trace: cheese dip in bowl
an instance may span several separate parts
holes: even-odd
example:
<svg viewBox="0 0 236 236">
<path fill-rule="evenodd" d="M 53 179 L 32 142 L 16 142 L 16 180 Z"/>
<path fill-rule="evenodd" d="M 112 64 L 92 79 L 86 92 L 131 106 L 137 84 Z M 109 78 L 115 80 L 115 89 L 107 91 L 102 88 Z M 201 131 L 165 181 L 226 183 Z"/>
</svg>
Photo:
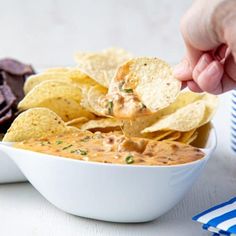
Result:
<svg viewBox="0 0 236 236">
<path fill-rule="evenodd" d="M 119 135 L 99 137 L 93 137 L 100 134 L 91 134 L 72 136 L 72 140 L 65 136 L 57 136 L 43 140 L 31 140 L 20 143 L 0 143 L 1 150 L 13 160 L 31 183 L 47 200 L 65 212 L 88 218 L 116 222 L 144 222 L 153 220 L 168 211 L 180 201 L 193 184 L 208 160 L 216 145 L 216 137 L 214 128 L 212 128 L 209 135 L 208 141 L 203 149 L 197 149 L 188 145 L 171 142 L 149 142 L 144 139 L 126 139 Z M 106 150 L 101 151 L 102 155 L 95 155 L 95 148 L 99 147 Z M 84 144 L 77 146 L 76 140 Z M 116 157 L 117 150 L 120 156 Z M 151 149 L 153 153 L 149 154 Z"/>
</svg>

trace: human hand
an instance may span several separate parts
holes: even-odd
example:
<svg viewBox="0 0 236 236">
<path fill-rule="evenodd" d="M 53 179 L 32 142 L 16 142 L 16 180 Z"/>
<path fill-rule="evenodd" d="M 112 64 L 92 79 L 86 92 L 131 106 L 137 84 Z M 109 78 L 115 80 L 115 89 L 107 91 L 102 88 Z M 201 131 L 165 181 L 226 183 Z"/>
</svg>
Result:
<svg viewBox="0 0 236 236">
<path fill-rule="evenodd" d="M 230 90 L 236 88 L 236 0 L 196 0 L 181 21 L 181 30 L 186 48 L 186 54 L 182 62 L 174 68 L 174 75 L 185 84 L 194 92 L 200 92 L 205 91 L 214 94 L 219 94 Z"/>
</svg>

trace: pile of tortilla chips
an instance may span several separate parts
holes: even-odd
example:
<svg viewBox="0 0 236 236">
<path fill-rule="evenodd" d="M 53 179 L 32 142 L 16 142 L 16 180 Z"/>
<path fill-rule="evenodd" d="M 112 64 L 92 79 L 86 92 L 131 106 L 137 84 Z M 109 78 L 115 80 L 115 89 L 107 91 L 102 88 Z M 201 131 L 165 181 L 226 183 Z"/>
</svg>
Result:
<svg viewBox="0 0 236 236">
<path fill-rule="evenodd" d="M 118 132 L 123 133 L 127 136 L 143 137 L 158 140 L 174 140 L 184 143 L 197 145 L 194 141 L 198 139 L 201 141 L 206 139 L 206 134 L 210 127 L 209 123 L 213 116 L 217 107 L 217 97 L 206 93 L 195 93 L 185 90 L 181 92 L 181 84 L 173 77 L 171 68 L 168 64 L 157 58 L 133 58 L 131 54 L 121 49 L 112 48 L 100 52 L 90 53 L 85 52 L 76 54 L 77 66 L 69 68 L 51 68 L 39 74 L 30 76 L 27 80 L 24 87 L 25 97 L 18 105 L 18 109 L 22 112 L 15 120 L 5 135 L 2 141 L 19 141 L 35 138 L 46 137 L 50 135 L 83 130 L 106 132 Z M 119 113 L 119 105 L 128 110 L 123 118 Z M 129 110 L 135 106 L 135 114 Z M 122 101 L 121 106 L 119 103 L 115 104 L 114 101 Z"/>
</svg>

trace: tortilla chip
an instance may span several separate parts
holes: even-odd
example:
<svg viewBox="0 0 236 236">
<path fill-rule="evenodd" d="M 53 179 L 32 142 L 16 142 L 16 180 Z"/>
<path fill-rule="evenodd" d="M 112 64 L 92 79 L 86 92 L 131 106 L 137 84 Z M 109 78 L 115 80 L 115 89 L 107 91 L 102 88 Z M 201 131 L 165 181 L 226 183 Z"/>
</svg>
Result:
<svg viewBox="0 0 236 236">
<path fill-rule="evenodd" d="M 141 133 L 142 130 L 150 126 L 157 121 L 160 117 L 158 113 L 156 113 L 151 115 L 142 117 L 138 117 L 132 120 L 124 120 L 123 123 L 123 131 L 126 137 L 145 137 L 150 138 L 150 136 L 150 134 L 147 134 Z M 153 136 L 151 136 L 151 137 L 155 137 Z"/>
<path fill-rule="evenodd" d="M 210 132 L 212 128 L 212 126 L 211 122 L 209 122 L 204 125 L 198 128 L 196 131 L 198 134 L 196 138 L 194 139 L 196 140 L 192 140 L 191 145 L 199 148 L 205 148 L 205 147 L 207 143 Z"/>
<path fill-rule="evenodd" d="M 150 138 L 158 141 L 165 139 L 165 137 L 171 134 L 172 133 L 174 132 L 170 130 L 167 131 L 159 131 L 151 133 L 146 133 L 151 136 L 150 137 Z"/>
<path fill-rule="evenodd" d="M 90 130 L 100 128 L 108 128 L 119 127 L 123 125 L 123 124 L 121 120 L 119 120 L 112 118 L 101 118 L 103 119 L 91 120 L 89 121 L 84 124 L 80 127 L 82 131 L 83 130 Z"/>
<path fill-rule="evenodd" d="M 68 76 L 68 72 L 66 71 L 58 72 L 51 71 L 53 72 L 42 73 L 34 75 L 29 76 L 26 81 L 24 85 L 24 90 L 25 94 L 28 94 L 33 88 L 39 84 L 44 81 L 51 80 L 57 80 L 64 81 L 66 80 Z"/>
<path fill-rule="evenodd" d="M 181 135 L 181 132 L 175 131 L 173 132 L 172 132 L 163 138 L 162 140 L 166 140 L 173 141 L 177 140 Z"/>
<path fill-rule="evenodd" d="M 216 111 L 219 104 L 219 100 L 217 96 L 215 95 L 210 94 L 206 93 L 204 93 L 204 95 L 202 99 L 205 103 L 206 107 L 205 113 L 200 125 L 202 126 L 203 125 L 209 122 L 213 117 Z"/>
<path fill-rule="evenodd" d="M 186 90 L 182 90 L 178 95 L 175 101 L 165 108 L 158 111 L 158 114 L 161 116 L 163 116 L 174 113 L 176 111 L 181 108 L 198 100 L 202 100 L 205 94 L 206 93 L 195 93 L 191 91 L 189 91 L 185 89 Z"/>
<path fill-rule="evenodd" d="M 184 132 L 194 129 L 200 126 L 201 124 L 202 119 L 203 119 L 206 108 L 204 101 L 199 100 L 182 108 L 181 108 L 172 114 L 170 114 L 160 119 L 155 123 L 151 126 L 146 128 L 142 131 L 142 133 L 153 132 L 160 130 L 172 130 Z"/>
<path fill-rule="evenodd" d="M 88 110 L 89 111 L 99 116 L 105 116 L 107 115 L 106 100 L 107 102 L 106 97 L 107 89 L 99 85 L 91 87 L 88 91 L 83 91 L 83 97 L 81 101 L 81 106 Z"/>
<path fill-rule="evenodd" d="M 32 89 L 24 98 L 18 105 L 18 109 L 20 110 L 24 110 L 35 107 L 38 107 L 39 105 L 47 100 L 58 98 L 63 98 L 72 99 L 75 101 L 80 102 L 81 96 L 81 88 L 72 84 L 66 83 L 66 82 L 50 80 L 51 81 L 46 81 L 42 82 Z"/>
<path fill-rule="evenodd" d="M 122 49 L 114 48 L 110 48 L 97 53 L 87 52 L 80 52 L 75 55 L 75 59 L 78 64 L 78 68 L 83 72 L 89 76 L 91 78 L 96 81 L 101 85 L 108 88 L 111 80 L 115 74 L 116 71 L 118 67 L 119 66 L 126 61 L 131 58 L 131 54 Z"/>
<path fill-rule="evenodd" d="M 181 132 L 181 136 L 179 137 L 177 141 L 179 142 L 186 143 L 190 140 L 194 133 L 195 133 L 196 129 L 192 129 L 192 130 L 185 132 Z"/>
<path fill-rule="evenodd" d="M 8 130 L 3 139 L 3 141 L 12 142 L 17 142 L 30 139 L 31 138 L 40 138 L 47 137 L 51 135 L 61 134 L 69 131 L 63 120 L 54 112 L 46 108 L 32 108 L 20 114 L 14 121 L 11 126 Z"/>
<path fill-rule="evenodd" d="M 71 69 L 68 73 L 68 79 L 75 83 L 80 85 L 82 87 L 86 86 L 87 87 L 91 86 L 100 85 L 97 82 L 92 79 L 87 75 L 80 70 L 81 69 L 75 68 L 71 68 Z"/>
<path fill-rule="evenodd" d="M 59 97 L 57 97 L 55 98 L 50 99 L 43 101 L 44 102 L 38 104 L 37 107 L 44 107 L 49 109 L 53 111 L 59 116 L 66 122 L 72 120 L 81 116 L 84 117 L 88 117 L 86 118 L 93 119 L 95 116 L 93 114 L 82 107 L 81 107 L 80 103 L 77 102 L 72 99 Z"/>
<path fill-rule="evenodd" d="M 198 131 L 195 131 L 193 135 L 188 139 L 190 140 L 187 140 L 186 144 L 190 144 L 194 142 L 194 139 L 195 141 L 198 136 Z"/>
<path fill-rule="evenodd" d="M 77 118 L 76 118 L 67 122 L 66 123 L 67 126 L 74 126 L 72 127 L 80 128 L 81 126 L 82 125 L 88 121 L 89 119 L 86 117 L 79 117 Z"/>
<path fill-rule="evenodd" d="M 115 117 L 124 118 L 130 118 L 138 116 L 145 116 L 164 108 L 174 102 L 181 88 L 181 82 L 173 77 L 172 70 L 170 66 L 162 60 L 155 58 L 145 58 L 138 58 L 132 59 L 123 64 L 118 70 L 110 85 L 109 89 L 108 96 L 113 99 L 114 105 L 114 111 L 113 113 Z"/>
</svg>

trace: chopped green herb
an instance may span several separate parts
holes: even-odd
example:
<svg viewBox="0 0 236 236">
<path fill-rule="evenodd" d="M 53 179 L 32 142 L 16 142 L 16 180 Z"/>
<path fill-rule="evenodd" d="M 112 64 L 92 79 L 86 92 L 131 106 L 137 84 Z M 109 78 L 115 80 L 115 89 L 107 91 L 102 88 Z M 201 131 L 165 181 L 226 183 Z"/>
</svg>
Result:
<svg viewBox="0 0 236 236">
<path fill-rule="evenodd" d="M 70 153 L 74 153 L 82 155 L 87 155 L 87 151 L 85 150 L 80 149 L 76 150 L 71 150 Z"/>
<path fill-rule="evenodd" d="M 128 93 L 133 93 L 133 89 L 122 89 L 123 92 Z"/>
<path fill-rule="evenodd" d="M 122 88 L 125 83 L 125 81 L 121 81 L 119 84 L 119 90 L 122 90 Z"/>
<path fill-rule="evenodd" d="M 45 146 L 47 144 L 52 144 L 48 141 L 43 141 L 39 144 L 41 144 L 41 146 Z"/>
<path fill-rule="evenodd" d="M 69 148 L 73 146 L 71 143 L 70 145 L 63 147 L 62 150 L 68 149 Z"/>
<path fill-rule="evenodd" d="M 90 136 L 87 136 L 82 139 L 80 141 L 84 142 L 88 142 L 90 138 Z"/>
<path fill-rule="evenodd" d="M 57 140 L 56 143 L 58 145 L 63 143 L 63 141 L 59 140 Z"/>
<path fill-rule="evenodd" d="M 80 154 L 83 155 L 87 155 L 87 151 L 79 149 Z"/>
<path fill-rule="evenodd" d="M 145 104 L 142 103 L 142 109 L 143 109 L 147 108 Z"/>
<path fill-rule="evenodd" d="M 133 157 L 134 159 L 133 155 L 128 155 L 125 159 L 126 163 L 128 164 L 132 164 L 134 161 Z"/>
<path fill-rule="evenodd" d="M 108 104 L 108 114 L 112 114 L 113 112 L 113 101 L 109 101 Z"/>
</svg>

